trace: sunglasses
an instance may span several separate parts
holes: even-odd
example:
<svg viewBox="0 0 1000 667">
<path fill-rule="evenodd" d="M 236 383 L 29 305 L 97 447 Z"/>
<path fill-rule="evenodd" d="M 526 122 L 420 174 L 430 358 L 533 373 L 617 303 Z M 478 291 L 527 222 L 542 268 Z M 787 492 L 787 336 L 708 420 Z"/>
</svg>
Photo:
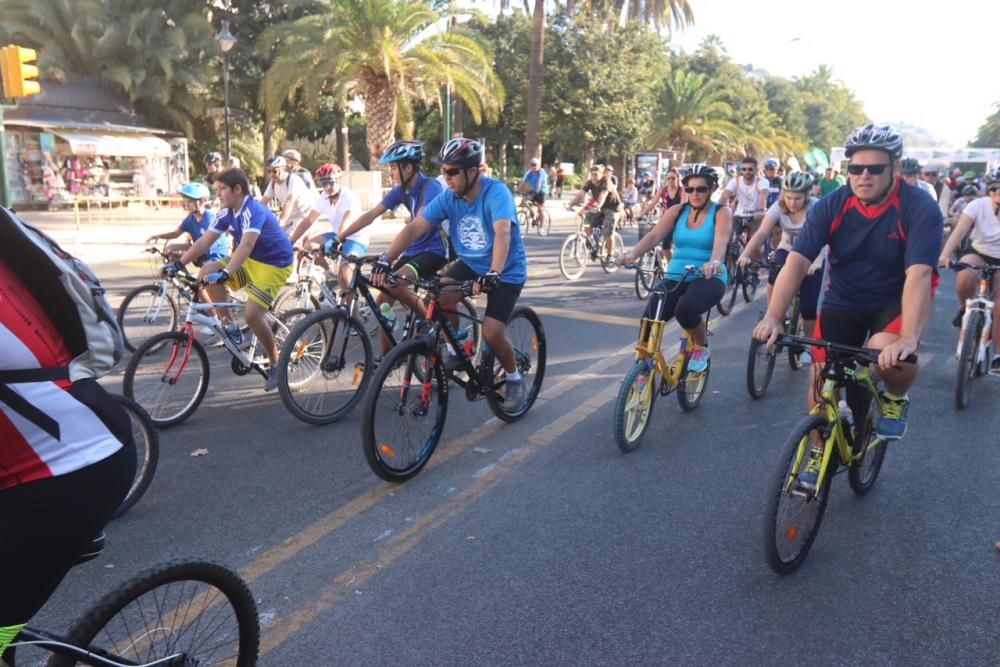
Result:
<svg viewBox="0 0 1000 667">
<path fill-rule="evenodd" d="M 1000 191 L 1000 185 L 992 185 L 988 188 L 988 192 L 991 193 L 998 191 Z"/>
<path fill-rule="evenodd" d="M 324 179 L 319 179 L 318 183 L 322 187 L 328 187 L 337 184 L 337 179 L 322 178 Z"/>
<path fill-rule="evenodd" d="M 269 169 L 268 172 L 270 174 L 276 174 L 280 173 L 280 170 L 278 169 Z"/>
<path fill-rule="evenodd" d="M 447 168 L 441 167 L 441 173 L 446 176 L 452 177 L 457 175 L 464 171 L 464 168 L 460 167 Z"/>
<path fill-rule="evenodd" d="M 684 188 L 685 193 L 690 194 L 696 193 L 701 194 L 705 194 L 709 192 L 709 186 L 690 186 Z"/>
<path fill-rule="evenodd" d="M 861 164 L 857 165 L 853 164 L 849 165 L 847 170 L 850 175 L 859 176 L 863 174 L 867 170 L 869 174 L 875 176 L 883 174 L 891 165 L 890 163 L 883 163 L 881 164 L 877 164 L 865 165 Z"/>
<path fill-rule="evenodd" d="M 755 171 L 755 169 L 753 168 L 741 168 L 740 171 L 744 173 L 751 173 Z"/>
</svg>

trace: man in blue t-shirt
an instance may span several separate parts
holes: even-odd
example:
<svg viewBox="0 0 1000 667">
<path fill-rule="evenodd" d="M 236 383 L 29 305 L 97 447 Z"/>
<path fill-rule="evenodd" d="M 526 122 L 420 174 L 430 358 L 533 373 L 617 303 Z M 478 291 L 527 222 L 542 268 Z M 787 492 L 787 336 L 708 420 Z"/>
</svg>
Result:
<svg viewBox="0 0 1000 667">
<path fill-rule="evenodd" d="M 204 183 L 190 182 L 181 187 L 180 193 L 183 199 L 183 207 L 188 214 L 175 230 L 150 236 L 146 242 L 150 243 L 162 239 L 175 239 L 186 233 L 194 244 L 215 221 L 215 213 L 206 207 L 207 201 L 211 196 L 209 189 Z M 207 262 L 228 257 L 231 251 L 231 244 L 229 235 L 223 235 L 218 238 L 205 254 L 194 259 L 195 265 L 200 267 Z M 190 244 L 168 244 L 163 252 L 169 256 L 178 256 L 190 247 Z"/>
<path fill-rule="evenodd" d="M 548 191 L 548 182 L 547 175 L 544 170 L 540 168 L 540 159 L 531 157 L 529 170 L 524 175 L 520 188 L 523 193 L 539 206 L 544 206 L 545 196 Z"/>
<path fill-rule="evenodd" d="M 176 271 L 185 263 L 204 254 L 221 235 L 228 231 L 238 245 L 229 259 L 209 262 L 202 267 L 199 276 L 207 282 L 210 298 L 216 302 L 226 301 L 224 285 L 234 290 L 246 288 L 248 299 L 244 313 L 245 321 L 254 333 L 270 361 L 270 368 L 264 389 L 269 392 L 277 388 L 276 368 L 278 353 L 272 331 L 266 319 L 266 312 L 291 273 L 294 259 L 291 242 L 280 226 L 277 218 L 264 204 L 250 196 L 249 178 L 240 169 L 228 169 L 216 175 L 214 180 L 223 207 L 215 222 L 190 249 L 184 253 L 177 264 L 169 265 L 166 270 Z M 235 344 L 243 342 L 239 326 L 227 319 L 229 315 L 222 315 L 226 331 Z"/>
<path fill-rule="evenodd" d="M 485 292 L 488 297 L 482 335 L 502 365 L 506 374 L 504 408 L 508 412 L 515 412 L 525 398 L 524 384 L 516 366 L 513 347 L 506 336 L 507 324 L 527 276 L 526 257 L 512 194 L 503 183 L 480 174 L 479 167 L 483 157 L 483 146 L 475 140 L 459 138 L 447 142 L 436 157 L 450 190 L 437 196 L 415 220 L 399 233 L 372 271 L 373 283 L 380 286 L 391 269 L 391 262 L 418 237 L 441 225 L 445 219 L 450 220 L 451 236 L 458 258 L 446 269 L 445 276 L 455 282 L 475 280 L 474 293 Z M 441 305 L 446 310 L 454 310 L 461 297 L 460 290 L 448 290 L 441 294 Z M 455 365 L 446 358 L 446 368 Z M 457 327 L 457 317 L 452 323 Z"/>
<path fill-rule="evenodd" d="M 835 190 L 813 207 L 775 284 L 767 314 L 754 329 L 755 338 L 773 343 L 781 332 L 784 315 L 815 257 L 828 245 L 829 279 L 815 333 L 816 338 L 849 345 L 867 345 L 880 351 L 878 370 L 887 388 L 877 426 L 877 434 L 887 441 L 904 437 L 909 402 L 906 393 L 918 374 L 917 365 L 901 361 L 916 351 L 928 319 L 943 235 L 943 220 L 937 205 L 928 194 L 897 179 L 903 140 L 890 126 L 868 124 L 853 131 L 845 143 L 850 187 Z M 811 463 L 798 481 L 814 485 L 819 465 Z M 818 374 L 825 360 L 825 350 L 816 350 L 813 374 Z M 810 390 L 811 406 L 816 401 Z"/>
</svg>

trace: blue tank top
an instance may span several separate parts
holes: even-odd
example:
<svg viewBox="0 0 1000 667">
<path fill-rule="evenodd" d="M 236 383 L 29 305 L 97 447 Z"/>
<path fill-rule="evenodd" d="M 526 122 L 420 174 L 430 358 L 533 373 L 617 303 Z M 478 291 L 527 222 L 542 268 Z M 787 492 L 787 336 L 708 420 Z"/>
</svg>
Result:
<svg viewBox="0 0 1000 667">
<path fill-rule="evenodd" d="M 703 277 L 704 273 L 696 273 L 685 276 L 685 266 L 690 265 L 702 266 L 711 259 L 715 238 L 715 220 L 718 204 L 712 202 L 705 220 L 698 228 L 692 229 L 687 226 L 691 206 L 684 207 L 676 223 L 673 235 L 673 252 L 667 270 L 667 278 L 675 281 L 683 279 L 690 281 Z M 722 265 L 722 274 L 716 274 L 715 278 L 720 279 L 725 283 L 728 279 L 726 267 Z"/>
</svg>

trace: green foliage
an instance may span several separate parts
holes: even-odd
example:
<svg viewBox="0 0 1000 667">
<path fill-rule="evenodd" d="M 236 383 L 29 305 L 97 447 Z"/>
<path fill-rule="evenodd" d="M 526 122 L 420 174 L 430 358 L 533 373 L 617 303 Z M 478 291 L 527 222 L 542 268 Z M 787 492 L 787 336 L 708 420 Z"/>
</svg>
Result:
<svg viewBox="0 0 1000 667">
<path fill-rule="evenodd" d="M 976 136 L 970 144 L 973 147 L 991 147 L 1000 146 L 1000 102 L 994 105 L 997 109 L 985 121 L 980 127 Z"/>
</svg>

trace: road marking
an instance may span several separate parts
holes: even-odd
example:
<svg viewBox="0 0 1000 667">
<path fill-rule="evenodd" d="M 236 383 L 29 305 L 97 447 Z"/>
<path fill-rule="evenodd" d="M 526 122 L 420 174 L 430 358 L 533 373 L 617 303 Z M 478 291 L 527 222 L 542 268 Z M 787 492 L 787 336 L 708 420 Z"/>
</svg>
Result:
<svg viewBox="0 0 1000 667">
<path fill-rule="evenodd" d="M 584 321 L 619 325 L 632 327 L 636 327 L 638 322 L 638 317 L 626 317 L 592 313 L 584 311 L 542 306 L 531 306 L 540 315 L 547 315 L 551 316 Z"/>
</svg>

